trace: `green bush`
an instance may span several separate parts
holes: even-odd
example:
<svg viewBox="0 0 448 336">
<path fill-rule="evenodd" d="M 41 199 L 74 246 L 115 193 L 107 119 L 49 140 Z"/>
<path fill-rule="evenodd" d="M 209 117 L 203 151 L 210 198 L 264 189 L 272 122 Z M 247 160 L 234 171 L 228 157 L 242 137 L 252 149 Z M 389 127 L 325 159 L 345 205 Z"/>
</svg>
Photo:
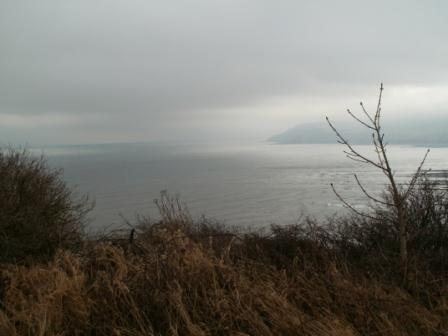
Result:
<svg viewBox="0 0 448 336">
<path fill-rule="evenodd" d="M 48 260 L 59 247 L 74 248 L 81 243 L 87 213 L 91 210 L 93 205 L 87 197 L 76 198 L 73 192 L 61 178 L 62 170 L 51 170 L 43 157 L 32 156 L 28 151 L 9 148 L 0 152 L 0 261 L 7 262 L 25 263 L 31 260 Z"/>
</svg>

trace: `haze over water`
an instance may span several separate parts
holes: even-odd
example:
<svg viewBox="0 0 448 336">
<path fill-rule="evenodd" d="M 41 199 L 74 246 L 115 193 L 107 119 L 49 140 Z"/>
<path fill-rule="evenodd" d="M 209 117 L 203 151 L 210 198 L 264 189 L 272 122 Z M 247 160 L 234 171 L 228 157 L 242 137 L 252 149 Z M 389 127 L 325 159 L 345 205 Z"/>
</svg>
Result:
<svg viewBox="0 0 448 336">
<path fill-rule="evenodd" d="M 93 213 L 92 230 L 122 226 L 119 213 L 130 219 L 137 213 L 158 217 L 153 201 L 163 189 L 179 195 L 196 217 L 202 214 L 231 224 L 261 226 L 274 223 L 293 223 L 303 214 L 322 218 L 344 210 L 328 185 L 333 181 L 345 198 L 361 208 L 366 203 L 351 176 L 355 171 L 373 192 L 383 190 L 381 174 L 347 160 L 338 145 L 274 145 L 263 143 L 240 145 L 215 145 L 208 142 L 254 142 L 287 133 L 281 143 L 333 143 L 334 136 L 325 123 L 326 115 L 345 134 L 353 129 L 346 126 L 348 107 L 361 118 L 366 117 L 359 105 L 360 100 L 371 115 L 376 112 L 380 82 L 385 83 L 381 113 L 390 143 L 447 144 L 448 78 L 448 1 L 379 0 L 374 2 L 317 0 L 313 1 L 139 1 L 132 0 L 78 1 L 45 0 L 35 1 L 2 0 L 0 4 L 0 144 L 43 146 L 53 166 L 65 168 L 65 178 L 81 192 L 90 194 L 97 204 Z M 395 147 L 391 156 L 398 174 L 404 178 L 415 169 L 424 153 L 425 148 Z M 448 167 L 446 149 L 434 149 L 428 159 L 428 167 L 443 169 Z M 353 128 L 356 137 L 347 136 L 351 140 L 370 141 L 370 128 L 365 136 Z M 84 145 L 93 143 L 153 143 L 128 145 Z M 54 147 L 58 144 L 85 144 L 80 146 Z"/>
<path fill-rule="evenodd" d="M 89 231 L 94 231 L 124 227 L 120 214 L 133 221 L 135 214 L 148 215 L 155 219 L 159 216 L 153 201 L 163 190 L 167 190 L 173 195 L 180 195 L 181 201 L 186 203 L 194 218 L 204 215 L 232 225 L 260 227 L 273 223 L 282 224 L 295 223 L 301 216 L 310 215 L 321 219 L 336 214 L 341 214 L 346 211 L 331 189 L 330 182 L 334 183 L 338 190 L 350 203 L 361 209 L 369 203 L 356 185 L 352 174 L 356 172 L 364 185 L 374 193 L 380 193 L 384 188 L 385 178 L 375 169 L 347 159 L 342 152 L 343 147 L 339 145 L 277 145 L 265 143 L 254 143 L 242 145 L 185 144 L 127 144 L 50 147 L 34 150 L 48 155 L 51 166 L 64 169 L 64 178 L 81 193 L 88 193 L 96 202 Z M 404 179 L 414 172 L 425 152 L 423 147 L 391 146 L 389 155 L 399 178 Z M 448 148 L 432 148 L 425 167 L 435 170 L 448 168 Z M 371 146 L 357 146 L 366 153 L 372 153 Z"/>
</svg>

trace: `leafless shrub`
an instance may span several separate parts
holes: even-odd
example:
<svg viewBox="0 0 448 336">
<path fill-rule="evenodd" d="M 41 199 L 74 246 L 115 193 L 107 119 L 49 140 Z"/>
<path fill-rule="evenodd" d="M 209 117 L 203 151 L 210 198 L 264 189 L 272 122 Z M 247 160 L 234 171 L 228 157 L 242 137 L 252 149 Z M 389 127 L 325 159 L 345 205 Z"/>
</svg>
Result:
<svg viewBox="0 0 448 336">
<path fill-rule="evenodd" d="M 93 206 L 86 197 L 76 198 L 73 192 L 61 178 L 61 170 L 51 170 L 43 157 L 35 157 L 25 150 L 18 150 L 10 148 L 0 152 L 0 260 L 12 262 L 24 262 L 28 260 L 44 260 L 51 257 L 58 248 L 62 247 L 71 248 L 81 243 L 83 228 L 86 221 L 86 215 Z"/>
<path fill-rule="evenodd" d="M 364 120 L 356 115 L 348 108 L 347 113 L 362 126 L 371 131 L 372 143 L 376 158 L 373 159 L 362 153 L 351 144 L 338 130 L 330 121 L 327 116 L 326 120 L 336 135 L 339 143 L 343 144 L 346 148 L 344 152 L 348 158 L 354 161 L 366 164 L 377 169 L 384 174 L 388 182 L 387 192 L 389 197 L 379 197 L 372 195 L 362 183 L 356 174 L 354 174 L 355 181 L 362 192 L 369 201 L 373 202 L 375 212 L 361 212 L 346 201 L 343 196 L 339 194 L 333 184 L 330 184 L 335 194 L 342 203 L 354 213 L 364 218 L 374 221 L 383 221 L 384 217 L 378 218 L 375 213 L 380 209 L 385 209 L 382 214 L 387 214 L 391 217 L 396 229 L 399 245 L 400 266 L 404 284 L 407 280 L 408 264 L 408 241 L 409 237 L 408 228 L 408 218 L 406 218 L 406 205 L 413 192 L 417 182 L 421 176 L 423 165 L 430 150 L 428 149 L 422 160 L 406 186 L 400 185 L 397 180 L 387 152 L 387 146 L 381 124 L 383 83 L 381 85 L 376 109 L 373 115 L 369 113 L 362 102 L 360 104 L 364 116 Z"/>
</svg>

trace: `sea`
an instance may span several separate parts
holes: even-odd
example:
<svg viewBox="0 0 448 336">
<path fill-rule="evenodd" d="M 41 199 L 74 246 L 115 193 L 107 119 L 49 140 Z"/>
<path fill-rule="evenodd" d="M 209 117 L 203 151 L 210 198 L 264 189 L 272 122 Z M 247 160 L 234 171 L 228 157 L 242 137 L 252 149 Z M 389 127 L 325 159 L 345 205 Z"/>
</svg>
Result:
<svg viewBox="0 0 448 336">
<path fill-rule="evenodd" d="M 369 207 L 369 200 L 360 189 L 354 178 L 355 173 L 366 190 L 373 195 L 381 195 L 387 183 L 385 177 L 377 168 L 348 159 L 343 152 L 344 146 L 337 144 L 299 144 L 283 145 L 261 142 L 240 144 L 192 143 L 151 143 L 57 146 L 33 148 L 34 153 L 46 155 L 50 167 L 63 169 L 63 177 L 78 195 L 88 195 L 96 204 L 90 215 L 88 232 L 102 232 L 127 227 L 126 222 L 133 223 L 138 216 L 145 216 L 157 220 L 159 215 L 154 200 L 160 197 L 161 192 L 167 192 L 187 207 L 193 218 L 205 217 L 232 226 L 260 228 L 273 224 L 284 225 L 296 223 L 308 216 L 321 220 L 334 216 L 344 215 L 348 211 L 332 190 L 331 182 L 343 199 L 359 210 Z M 426 148 L 409 146 L 389 146 L 388 154 L 398 180 L 404 183 L 409 180 L 426 152 Z M 448 148 L 432 148 L 423 167 L 443 176 L 448 167 Z M 375 154 L 371 146 L 357 146 L 358 150 L 373 158 Z"/>
</svg>

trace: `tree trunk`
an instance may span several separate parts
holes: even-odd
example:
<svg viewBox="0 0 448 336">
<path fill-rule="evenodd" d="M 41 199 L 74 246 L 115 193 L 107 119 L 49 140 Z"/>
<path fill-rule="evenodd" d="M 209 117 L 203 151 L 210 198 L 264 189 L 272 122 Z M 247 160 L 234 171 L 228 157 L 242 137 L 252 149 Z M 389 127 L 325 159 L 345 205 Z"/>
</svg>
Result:
<svg viewBox="0 0 448 336">
<path fill-rule="evenodd" d="M 403 278 L 403 282 L 406 283 L 407 281 L 408 256 L 407 241 L 407 225 L 402 206 L 401 207 L 401 203 L 397 208 L 398 223 L 399 229 L 400 254 L 400 263 L 401 271 Z"/>
</svg>

